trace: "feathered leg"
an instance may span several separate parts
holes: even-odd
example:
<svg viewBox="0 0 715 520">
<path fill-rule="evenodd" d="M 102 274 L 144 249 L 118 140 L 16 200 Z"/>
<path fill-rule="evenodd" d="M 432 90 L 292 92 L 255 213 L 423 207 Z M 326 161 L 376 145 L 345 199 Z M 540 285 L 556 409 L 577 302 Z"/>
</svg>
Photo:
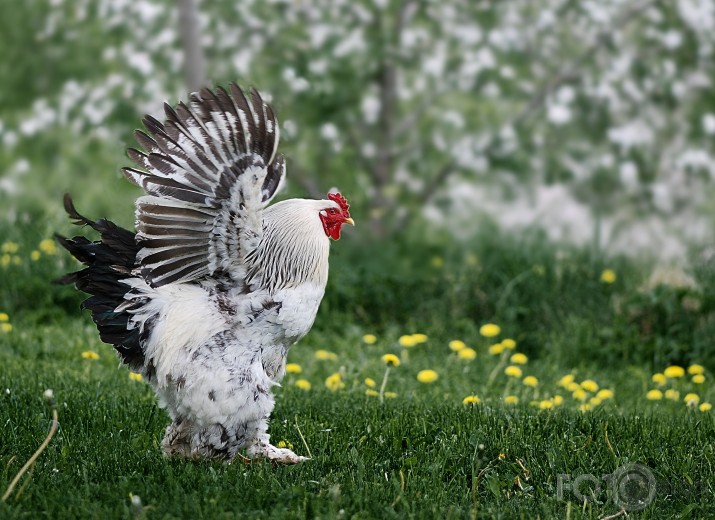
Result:
<svg viewBox="0 0 715 520">
<path fill-rule="evenodd" d="M 205 458 L 221 459 L 230 462 L 240 457 L 239 452 L 241 448 L 245 448 L 246 456 L 251 459 L 267 459 L 273 462 L 288 464 L 296 464 L 309 459 L 298 455 L 288 449 L 275 447 L 269 443 L 270 437 L 267 432 L 268 420 L 268 415 L 259 420 L 240 424 L 231 430 L 220 423 L 205 427 L 198 427 L 183 419 L 176 420 L 167 427 L 165 436 L 162 442 L 162 449 L 167 456 L 175 456 L 192 459 Z"/>
<path fill-rule="evenodd" d="M 215 335 L 180 363 L 174 363 L 169 373 L 159 379 L 157 394 L 174 421 L 167 429 L 162 445 L 165 455 L 191 458 L 214 458 L 230 461 L 239 456 L 239 451 L 244 450 L 249 458 L 264 458 L 281 463 L 296 463 L 306 460 L 289 450 L 272 446 L 267 431 L 269 418 L 274 407 L 274 398 L 270 389 L 276 383 L 264 368 L 263 351 L 259 345 L 240 341 L 230 329 Z"/>
</svg>

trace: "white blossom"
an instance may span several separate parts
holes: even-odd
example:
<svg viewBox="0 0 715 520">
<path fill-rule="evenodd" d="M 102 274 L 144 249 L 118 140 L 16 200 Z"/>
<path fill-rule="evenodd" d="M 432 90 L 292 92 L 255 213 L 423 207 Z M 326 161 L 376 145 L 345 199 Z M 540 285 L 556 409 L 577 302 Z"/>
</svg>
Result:
<svg viewBox="0 0 715 520">
<path fill-rule="evenodd" d="M 375 123 L 378 117 L 381 105 L 380 101 L 375 95 L 369 94 L 363 98 L 361 105 L 362 114 L 364 119 L 366 123 L 371 124 Z"/>
<path fill-rule="evenodd" d="M 711 135 L 715 134 L 715 114 L 711 113 L 708 113 L 702 116 L 702 126 L 705 133 Z"/>
<path fill-rule="evenodd" d="M 334 141 L 338 138 L 339 134 L 338 128 L 332 123 L 326 123 L 321 126 L 320 130 L 320 134 L 323 139 L 330 141 Z"/>
<path fill-rule="evenodd" d="M 547 109 L 547 117 L 550 122 L 556 125 L 562 125 L 568 123 L 572 118 L 572 114 L 570 109 L 566 105 L 560 104 L 550 104 Z"/>
</svg>

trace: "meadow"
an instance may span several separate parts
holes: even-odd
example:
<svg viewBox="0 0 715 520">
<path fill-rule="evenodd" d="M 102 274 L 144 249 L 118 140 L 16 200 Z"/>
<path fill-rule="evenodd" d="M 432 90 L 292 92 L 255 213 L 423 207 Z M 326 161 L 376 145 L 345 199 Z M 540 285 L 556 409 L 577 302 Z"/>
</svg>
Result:
<svg viewBox="0 0 715 520">
<path fill-rule="evenodd" d="M 489 229 L 465 244 L 408 235 L 398 242 L 352 243 L 349 233 L 332 248 L 330 285 L 313 331 L 289 352 L 289 372 L 279 390 L 270 431 L 273 439 L 312 459 L 292 468 L 237 461 L 231 465 L 163 459 L 158 445 L 168 420 L 141 379 L 119 365 L 109 346 L 100 343 L 88 314 L 78 311 L 81 296 L 71 288 L 52 285 L 50 281 L 75 265 L 53 244 L 51 230 L 73 233 L 70 224 L 58 221 L 6 229 L 0 264 L 0 489 L 2 493 L 47 435 L 52 419 L 52 404 L 60 419 L 57 434 L 0 507 L 0 518 L 619 518 L 707 518 L 713 514 L 715 439 L 712 335 L 715 280 L 707 262 L 687 273 L 619 257 L 608 258 L 589 249 L 555 245 L 538 235 L 508 236 Z M 54 405 L 42 396 L 52 388 Z"/>
<path fill-rule="evenodd" d="M 354 0 L 199 2 L 160 0 L 37 0 L 15 3 L 0 16 L 0 331 L 0 519 L 357 518 L 714 518 L 715 288 L 714 252 L 715 107 L 715 17 L 709 0 L 445 2 Z M 258 88 L 278 113 L 288 175 L 281 197 L 321 197 L 334 186 L 348 196 L 357 225 L 332 246 L 329 287 L 312 331 L 292 350 L 270 429 L 273 440 L 312 460 L 298 466 L 166 460 L 158 447 L 168 420 L 141 379 L 120 365 L 110 346 L 102 344 L 77 292 L 51 281 L 78 266 L 53 241 L 53 233 L 79 233 L 62 213 L 62 193 L 70 191 L 80 211 L 130 227 L 137 190 L 118 173 L 144 113 L 161 118 L 162 102 L 177 103 L 199 84 L 225 85 L 230 81 Z M 51 430 L 55 413 L 59 424 L 49 443 L 15 485 L 15 478 Z"/>
</svg>

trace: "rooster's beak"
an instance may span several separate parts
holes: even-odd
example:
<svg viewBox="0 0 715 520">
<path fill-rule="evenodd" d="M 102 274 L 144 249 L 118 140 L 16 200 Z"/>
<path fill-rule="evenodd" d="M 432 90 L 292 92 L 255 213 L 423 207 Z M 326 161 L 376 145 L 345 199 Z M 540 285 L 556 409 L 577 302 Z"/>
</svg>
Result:
<svg viewBox="0 0 715 520">
<path fill-rule="evenodd" d="M 348 218 L 344 220 L 344 223 L 349 224 L 353 226 L 355 226 L 355 223 L 353 219 L 352 218 Z"/>
</svg>

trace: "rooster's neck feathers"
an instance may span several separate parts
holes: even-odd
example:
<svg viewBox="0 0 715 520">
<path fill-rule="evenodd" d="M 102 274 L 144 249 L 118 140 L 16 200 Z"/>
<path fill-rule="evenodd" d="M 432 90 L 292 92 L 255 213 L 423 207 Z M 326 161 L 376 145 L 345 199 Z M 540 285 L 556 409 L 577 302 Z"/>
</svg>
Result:
<svg viewBox="0 0 715 520">
<path fill-rule="evenodd" d="M 247 282 L 252 285 L 257 284 L 272 293 L 282 289 L 296 287 L 309 282 L 319 287 L 325 287 L 328 275 L 329 240 L 318 217 L 319 210 L 335 205 L 333 201 L 318 200 L 290 199 L 275 204 L 264 210 L 263 236 L 259 246 L 245 259 L 248 265 Z"/>
</svg>

